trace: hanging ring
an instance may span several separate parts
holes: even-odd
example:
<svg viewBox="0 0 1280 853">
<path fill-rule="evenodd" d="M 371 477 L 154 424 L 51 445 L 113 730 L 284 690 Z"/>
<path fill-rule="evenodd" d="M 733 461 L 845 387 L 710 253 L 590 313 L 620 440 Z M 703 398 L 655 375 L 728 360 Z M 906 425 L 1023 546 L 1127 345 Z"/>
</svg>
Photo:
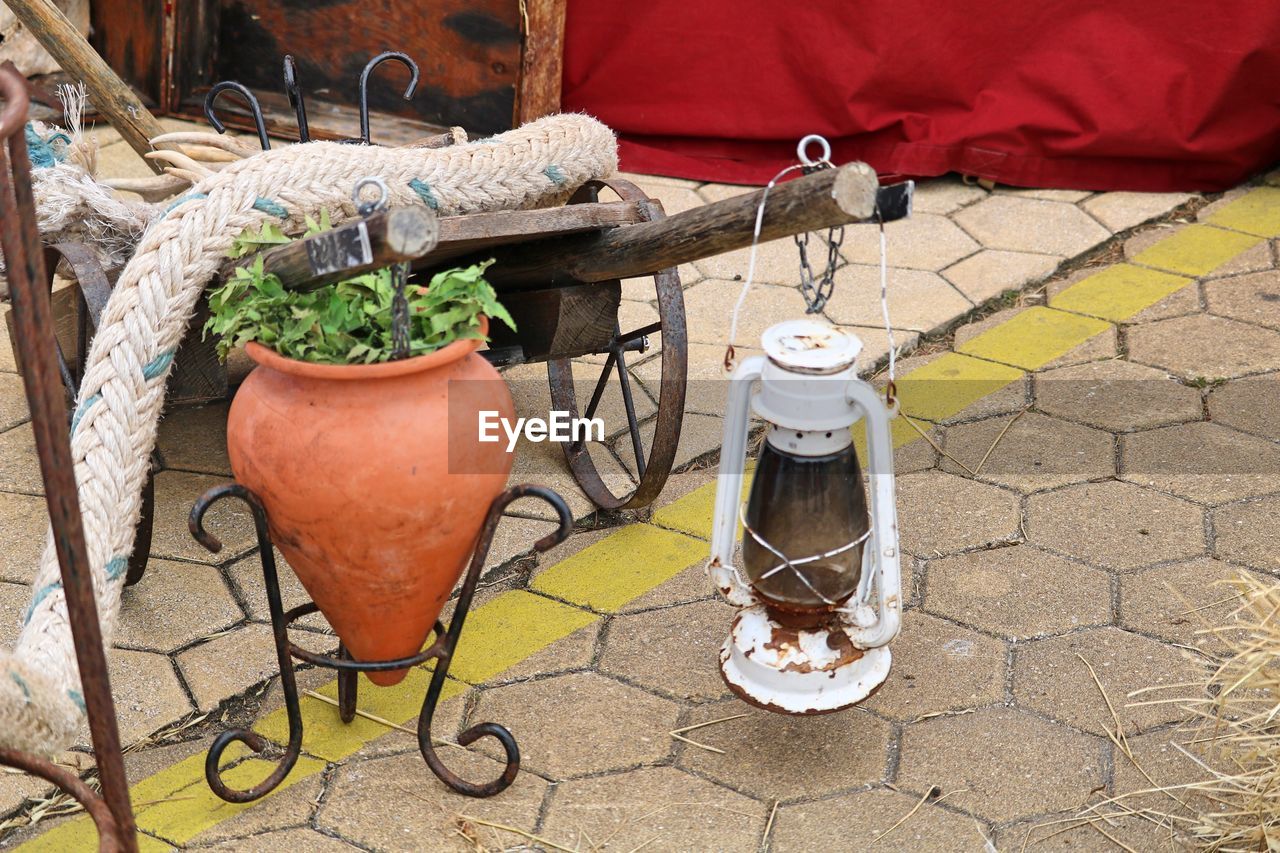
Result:
<svg viewBox="0 0 1280 853">
<path fill-rule="evenodd" d="M 801 139 L 797 148 L 797 157 L 806 170 L 812 169 L 831 167 L 831 148 L 829 143 L 823 136 L 816 134 L 810 134 Z M 809 156 L 808 151 L 810 145 L 818 145 L 820 156 L 816 159 Z"/>
<path fill-rule="evenodd" d="M 373 212 L 386 208 L 389 197 L 389 188 L 382 178 L 375 176 L 368 176 L 357 181 L 353 190 L 352 199 L 361 216 L 370 216 Z M 373 186 L 378 192 L 378 196 L 370 201 L 362 200 L 362 190 L 368 186 Z"/>
</svg>

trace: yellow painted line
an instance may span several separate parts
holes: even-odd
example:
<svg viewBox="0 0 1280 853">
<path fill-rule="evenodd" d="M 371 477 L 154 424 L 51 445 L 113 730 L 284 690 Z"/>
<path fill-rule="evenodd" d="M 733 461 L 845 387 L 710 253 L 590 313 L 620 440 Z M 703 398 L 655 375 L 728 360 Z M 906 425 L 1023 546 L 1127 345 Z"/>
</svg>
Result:
<svg viewBox="0 0 1280 853">
<path fill-rule="evenodd" d="M 389 733 L 385 726 L 357 715 L 348 725 L 341 721 L 334 706 L 306 695 L 299 697 L 303 721 L 303 752 L 331 761 L 340 761 L 361 748 L 371 739 Z M 363 675 L 359 676 L 357 692 L 360 709 L 401 726 L 418 715 L 432 673 L 418 667 L 411 670 L 400 684 L 385 688 L 374 685 Z M 289 736 L 287 709 L 280 708 L 258 719 L 253 729 L 276 744 L 287 744 Z M 451 679 L 443 686 L 441 698 L 442 702 L 463 692 L 465 686 Z M 333 699 L 337 699 L 337 682 L 335 678 L 315 692 Z"/>
<path fill-rule="evenodd" d="M 1135 263 L 1189 276 L 1201 276 L 1207 274 L 1239 254 L 1262 242 L 1262 238 L 1201 224 L 1187 226 L 1143 251 L 1132 259 Z"/>
<path fill-rule="evenodd" d="M 715 497 L 718 482 L 711 482 L 696 489 L 676 500 L 656 510 L 652 516 L 652 521 L 659 526 L 709 540 L 712 533 Z M 747 460 L 746 473 L 743 480 L 742 500 L 746 500 L 749 495 L 754 469 L 754 460 Z"/>
<path fill-rule="evenodd" d="M 512 590 L 500 595 L 467 617 L 455 658 L 449 674 L 472 684 L 482 683 L 515 665 L 537 651 L 597 621 L 598 617 L 586 611 L 520 590 Z"/>
<path fill-rule="evenodd" d="M 1062 356 L 1111 327 L 1108 322 L 1036 305 L 954 348 L 957 352 L 1014 366 L 1030 371 L 1038 369 Z"/>
<path fill-rule="evenodd" d="M 1088 315 L 1116 322 L 1122 322 L 1179 290 L 1193 283 L 1194 279 L 1120 262 L 1078 282 L 1051 298 L 1050 307 Z"/>
<path fill-rule="evenodd" d="M 1251 190 L 1241 197 L 1226 204 L 1206 220 L 1211 224 L 1269 238 L 1280 236 L 1280 188 L 1262 187 Z"/>
<path fill-rule="evenodd" d="M 254 803 L 236 804 L 224 802 L 210 790 L 201 775 L 193 784 L 176 792 L 169 800 L 142 809 L 137 816 L 138 828 L 176 844 L 185 844 L 204 831 L 253 807 Z M 276 762 L 253 758 L 224 772 L 223 778 L 231 787 L 246 788 L 258 784 L 275 768 Z M 272 793 L 278 793 L 321 772 L 325 766 L 325 762 L 301 755 L 290 773 Z"/>
<path fill-rule="evenodd" d="M 907 374 L 896 382 L 902 412 L 914 418 L 937 422 L 955 416 L 974 403 L 1000 390 L 1025 375 L 1023 370 L 951 351 Z M 898 430 L 906 429 L 903 435 L 919 436 L 903 421 Z"/>
<path fill-rule="evenodd" d="M 619 528 L 615 532 L 553 566 L 535 578 L 532 587 L 537 591 L 604 612 L 614 612 L 632 600 L 675 576 L 685 569 L 708 558 L 707 544 L 697 539 L 649 524 L 634 524 Z"/>
</svg>

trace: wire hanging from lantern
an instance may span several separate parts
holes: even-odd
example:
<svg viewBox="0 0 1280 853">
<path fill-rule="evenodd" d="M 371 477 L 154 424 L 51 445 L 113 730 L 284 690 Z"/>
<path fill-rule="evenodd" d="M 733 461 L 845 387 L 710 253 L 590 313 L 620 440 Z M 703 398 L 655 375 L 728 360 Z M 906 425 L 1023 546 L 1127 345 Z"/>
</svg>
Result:
<svg viewBox="0 0 1280 853">
<path fill-rule="evenodd" d="M 798 163 L 783 168 L 766 185 L 757 208 L 752 241 L 749 252 L 747 275 L 733 310 L 724 363 L 725 373 L 733 372 L 736 362 L 735 342 L 740 313 L 754 280 L 757 253 L 769 192 L 786 176 L 797 171 L 808 174 L 821 169 L 832 168 L 830 143 L 821 135 L 811 134 L 801 139 L 797 147 Z M 800 292 L 806 303 L 806 314 L 821 313 L 834 291 L 834 276 L 839 264 L 839 248 L 843 241 L 844 226 L 831 228 L 825 241 L 828 252 L 826 269 L 816 284 L 808 257 L 808 233 L 794 237 L 800 257 Z M 877 205 L 875 212 L 879 233 L 880 300 L 888 347 L 888 365 L 885 397 L 891 418 L 898 414 L 898 401 L 896 395 L 896 348 L 887 295 L 888 287 L 887 241 L 882 213 Z M 811 145 L 817 145 L 821 154 L 815 159 L 807 153 Z"/>
</svg>

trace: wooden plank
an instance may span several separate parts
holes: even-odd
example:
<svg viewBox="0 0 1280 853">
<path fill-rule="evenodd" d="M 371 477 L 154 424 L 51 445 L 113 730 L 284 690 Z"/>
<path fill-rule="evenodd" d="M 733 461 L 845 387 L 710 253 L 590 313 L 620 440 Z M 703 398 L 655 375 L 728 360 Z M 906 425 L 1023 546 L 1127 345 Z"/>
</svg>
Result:
<svg viewBox="0 0 1280 853">
<path fill-rule="evenodd" d="M 163 133 L 163 129 L 134 93 L 93 49 L 61 11 L 48 0 L 5 0 L 13 14 L 68 73 L 84 82 L 96 108 L 140 155 L 154 149 L 148 140 Z M 147 161 L 149 167 L 158 174 L 162 172 L 162 163 Z"/>
<path fill-rule="evenodd" d="M 431 252 L 415 261 L 415 267 L 432 267 L 448 259 L 499 246 L 606 229 L 641 222 L 643 218 L 639 205 L 629 202 L 604 202 L 534 210 L 482 213 L 440 219 L 440 241 Z"/>
<path fill-rule="evenodd" d="M 525 15 L 523 23 L 524 36 L 515 121 L 516 126 L 560 111 L 561 83 L 566 0 L 524 0 L 522 5 Z"/>
</svg>

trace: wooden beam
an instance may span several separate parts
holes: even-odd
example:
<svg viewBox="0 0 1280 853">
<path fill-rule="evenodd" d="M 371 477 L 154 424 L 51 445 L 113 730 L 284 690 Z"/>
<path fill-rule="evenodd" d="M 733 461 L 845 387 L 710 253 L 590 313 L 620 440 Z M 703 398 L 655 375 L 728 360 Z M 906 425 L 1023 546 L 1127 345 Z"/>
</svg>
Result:
<svg viewBox="0 0 1280 853">
<path fill-rule="evenodd" d="M 346 253 L 342 266 L 315 273 L 308 252 L 326 256 L 334 255 L 333 245 L 359 245 L 358 222 L 352 222 L 325 233 L 261 252 L 265 270 L 277 274 L 286 288 L 314 288 L 400 261 L 413 260 L 415 268 L 439 266 L 449 259 L 506 244 L 595 231 L 644 221 L 638 205 L 622 201 L 523 211 L 502 211 L 436 219 L 425 207 L 407 207 L 374 214 L 365 221 L 370 250 L 367 260 L 360 253 Z M 224 262 L 221 273 L 224 278 L 237 267 L 253 265 L 256 256 Z M 424 239 L 426 227 L 434 228 L 432 241 Z M 404 219 L 394 227 L 387 221 L 391 216 Z M 419 216 L 431 219 L 430 227 L 417 221 Z"/>
<path fill-rule="evenodd" d="M 71 77 L 84 82 L 95 108 L 103 115 L 140 156 L 154 149 L 149 140 L 165 131 L 132 91 L 94 50 L 60 9 L 48 0 L 3 0 L 15 16 Z M 148 159 L 147 165 L 158 174 L 163 174 L 163 164 Z"/>
<path fill-rule="evenodd" d="M 497 260 L 485 277 L 499 289 L 519 289 L 632 278 L 751 245 L 758 206 L 764 189 L 689 210 L 669 217 L 599 232 L 512 246 L 496 246 L 491 253 Z M 769 192 L 760 235 L 761 242 L 874 218 L 878 186 L 876 173 L 864 163 L 852 163 L 836 169 L 825 169 L 777 186 Z M 651 201 L 656 213 L 661 211 L 660 203 Z M 475 256 L 490 253 L 487 247 Z"/>
<path fill-rule="evenodd" d="M 231 260 L 224 263 L 221 274 L 224 279 L 237 267 L 251 266 L 261 257 L 264 272 L 276 275 L 287 289 L 312 290 L 359 274 L 416 258 L 430 251 L 439 237 L 438 219 L 424 206 L 396 208 L 362 219 L 352 221 L 331 230 L 267 250 L 250 257 Z"/>
</svg>

